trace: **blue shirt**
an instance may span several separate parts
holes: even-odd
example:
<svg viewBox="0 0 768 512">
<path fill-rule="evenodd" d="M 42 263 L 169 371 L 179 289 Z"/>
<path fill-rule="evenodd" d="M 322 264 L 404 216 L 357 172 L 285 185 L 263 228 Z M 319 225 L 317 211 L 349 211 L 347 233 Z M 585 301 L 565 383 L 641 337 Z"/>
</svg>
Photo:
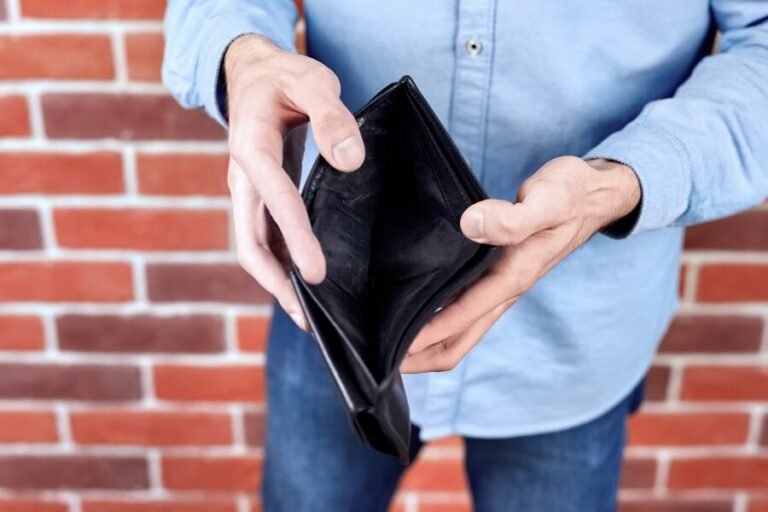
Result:
<svg viewBox="0 0 768 512">
<path fill-rule="evenodd" d="M 406 383 L 413 419 L 427 439 L 454 433 L 479 437 L 502 437 L 559 430 L 593 419 L 615 404 L 643 377 L 676 306 L 682 226 L 731 214 L 759 203 L 768 194 L 768 0 L 533 0 L 304 0 L 308 54 L 329 66 L 341 79 L 343 100 L 353 112 L 384 86 L 407 73 L 413 77 L 492 197 L 514 200 L 520 183 L 548 159 L 565 154 L 614 159 L 634 168 L 643 192 L 639 216 L 620 241 L 599 233 L 550 272 L 513 306 L 453 371 L 407 376 Z M 166 18 L 166 53 L 162 78 L 184 107 L 202 107 L 223 124 L 217 102 L 223 92 L 218 73 L 225 48 L 239 34 L 264 34 L 286 50 L 294 50 L 295 9 L 292 0 L 170 0 Z M 718 54 L 709 56 L 716 29 L 721 32 Z M 318 153 L 309 143 L 305 165 Z"/>
</svg>

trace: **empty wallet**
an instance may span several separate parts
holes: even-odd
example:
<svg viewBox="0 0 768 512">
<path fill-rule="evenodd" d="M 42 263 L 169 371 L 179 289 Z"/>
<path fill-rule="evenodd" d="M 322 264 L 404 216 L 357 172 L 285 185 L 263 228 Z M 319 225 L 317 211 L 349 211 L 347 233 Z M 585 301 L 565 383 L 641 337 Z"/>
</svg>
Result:
<svg viewBox="0 0 768 512">
<path fill-rule="evenodd" d="M 477 278 L 497 259 L 498 248 L 469 241 L 460 231 L 460 217 L 467 207 L 488 197 L 449 136 L 409 76 L 385 88 L 356 114 L 366 150 L 365 162 L 357 172 L 341 173 L 319 156 L 307 180 L 303 195 L 313 230 L 324 252 L 327 271 L 323 283 L 308 285 L 294 266 L 289 275 L 312 331 L 358 435 L 374 449 L 396 456 L 404 465 L 409 461 L 410 419 L 408 405 L 399 367 L 413 339 L 431 316 Z"/>
</svg>

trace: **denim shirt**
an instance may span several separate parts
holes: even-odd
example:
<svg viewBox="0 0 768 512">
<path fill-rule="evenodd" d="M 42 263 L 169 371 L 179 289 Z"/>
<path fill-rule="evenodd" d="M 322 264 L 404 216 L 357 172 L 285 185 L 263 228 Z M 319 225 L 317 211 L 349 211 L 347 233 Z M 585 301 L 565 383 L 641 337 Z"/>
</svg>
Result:
<svg viewBox="0 0 768 512">
<path fill-rule="evenodd" d="M 353 112 L 380 88 L 406 74 L 412 76 L 492 197 L 514 200 L 520 184 L 547 160 L 562 155 L 609 158 L 631 166 L 641 182 L 642 198 L 638 214 L 616 239 L 598 233 L 539 281 L 498 322 L 453 371 L 405 376 L 413 420 L 420 426 L 425 440 L 453 433 L 479 437 L 504 437 L 563 429 L 596 418 L 629 393 L 645 373 L 676 306 L 683 226 L 725 216 L 759 203 L 768 193 L 768 1 L 762 0 L 385 0 L 304 0 L 308 55 L 328 65 L 340 77 L 343 101 Z M 167 13 L 164 82 L 184 107 L 201 107 L 222 123 L 220 64 L 228 44 L 241 34 L 258 33 L 293 52 L 297 12 L 291 0 L 170 0 Z M 318 152 L 309 141 L 304 170 Z M 715 32 L 721 32 L 716 55 L 710 55 Z"/>
</svg>

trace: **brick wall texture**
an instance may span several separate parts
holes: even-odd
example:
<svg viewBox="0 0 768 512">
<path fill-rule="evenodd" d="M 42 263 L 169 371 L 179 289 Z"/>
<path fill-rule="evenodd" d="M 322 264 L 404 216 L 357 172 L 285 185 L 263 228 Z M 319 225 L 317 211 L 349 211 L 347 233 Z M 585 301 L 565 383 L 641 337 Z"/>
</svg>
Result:
<svg viewBox="0 0 768 512">
<path fill-rule="evenodd" d="M 264 347 L 270 312 L 269 297 L 237 267 L 234 256 L 227 197 L 225 133 L 200 112 L 180 110 L 160 85 L 163 0 L 0 0 L 0 512 L 257 512 L 264 423 Z M 648 398 L 642 413 L 632 419 L 621 494 L 622 511 L 768 512 L 768 210 L 765 206 L 734 217 L 688 230 L 680 290 L 682 305 L 649 375 Z M 399 512 L 470 511 L 458 439 L 433 443 L 405 477 L 393 508 Z"/>
</svg>

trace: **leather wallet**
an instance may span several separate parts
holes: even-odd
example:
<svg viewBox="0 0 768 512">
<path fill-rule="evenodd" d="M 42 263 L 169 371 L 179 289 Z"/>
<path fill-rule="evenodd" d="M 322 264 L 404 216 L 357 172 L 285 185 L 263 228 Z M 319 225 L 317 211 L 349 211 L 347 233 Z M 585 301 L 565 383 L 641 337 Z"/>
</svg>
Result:
<svg viewBox="0 0 768 512">
<path fill-rule="evenodd" d="M 321 156 L 317 158 L 302 192 L 312 227 L 326 257 L 326 279 L 318 285 L 306 284 L 295 267 L 289 273 L 310 327 L 335 382 L 357 433 L 374 449 L 397 456 L 404 464 L 409 461 L 410 415 L 399 367 L 416 335 L 431 316 L 477 278 L 495 261 L 499 249 L 469 241 L 460 230 L 460 216 L 469 205 L 488 197 L 467 164 L 410 77 L 405 77 L 382 90 L 356 114 L 367 153 L 361 169 L 350 174 L 337 171 Z"/>
</svg>

